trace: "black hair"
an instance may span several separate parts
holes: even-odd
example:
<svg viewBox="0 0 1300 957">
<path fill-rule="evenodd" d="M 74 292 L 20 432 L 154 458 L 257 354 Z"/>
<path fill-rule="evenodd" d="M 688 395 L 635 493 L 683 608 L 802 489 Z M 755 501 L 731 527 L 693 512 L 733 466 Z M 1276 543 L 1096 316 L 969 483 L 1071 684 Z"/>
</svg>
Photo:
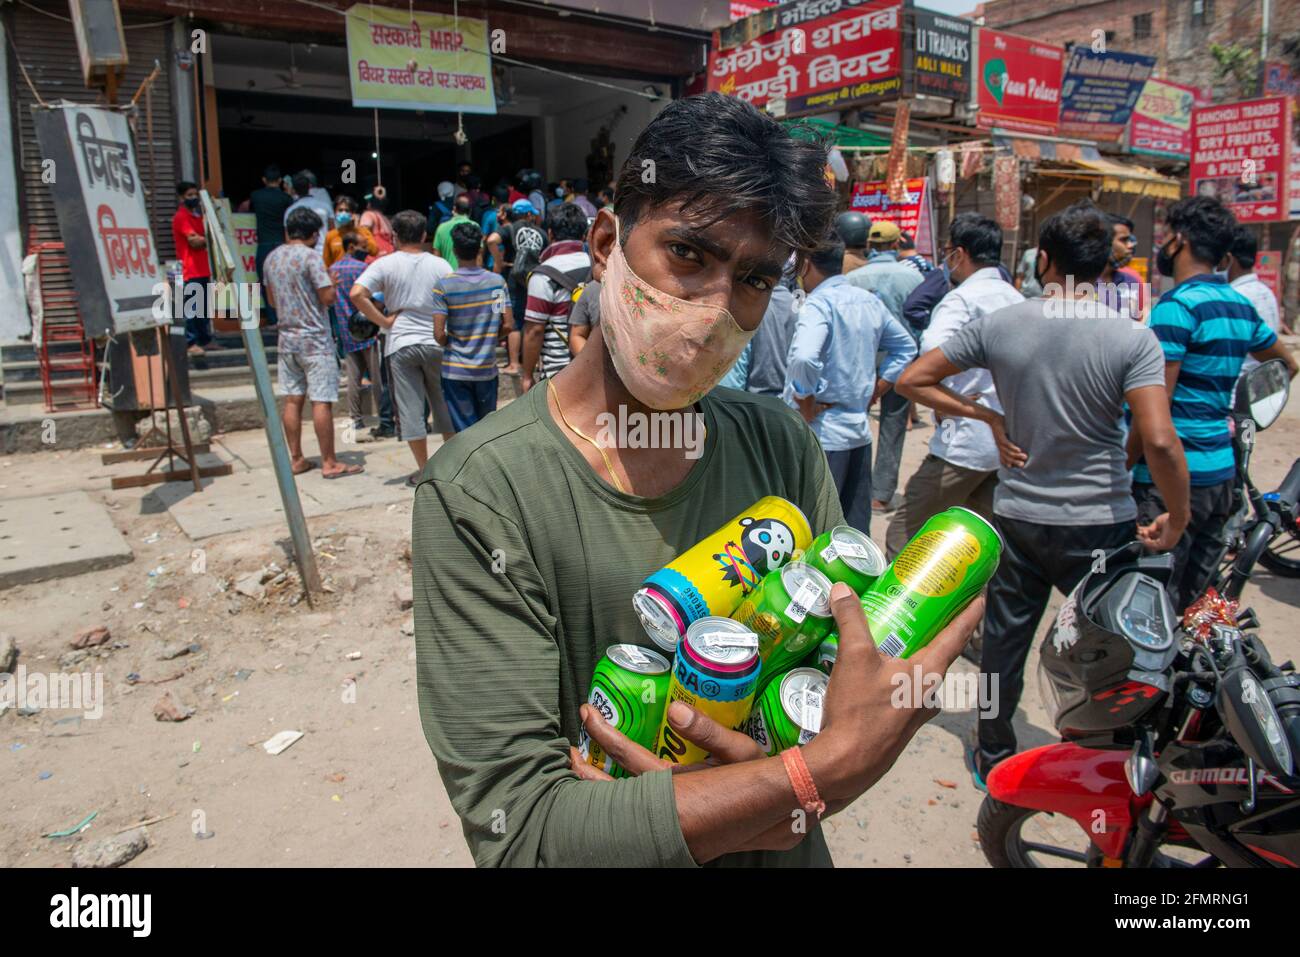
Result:
<svg viewBox="0 0 1300 957">
<path fill-rule="evenodd" d="M 975 264 L 981 266 L 993 266 L 1001 261 L 1003 237 L 1001 227 L 993 220 L 974 212 L 965 212 L 954 218 L 949 229 L 949 245 L 964 249 Z"/>
<path fill-rule="evenodd" d="M 474 260 L 482 247 L 483 235 L 479 226 L 471 222 L 464 222 L 456 224 L 450 231 L 455 257 L 462 262 Z"/>
<path fill-rule="evenodd" d="M 1175 233 L 1182 234 L 1195 259 L 1213 269 L 1220 263 L 1232 244 L 1237 221 L 1229 209 L 1217 197 L 1195 196 L 1180 201 L 1170 206 L 1167 215 L 1167 226 L 1171 235 Z"/>
<path fill-rule="evenodd" d="M 899 248 L 906 249 L 916 249 L 915 239 L 911 233 L 901 230 L 899 238 Z"/>
<path fill-rule="evenodd" d="M 573 190 L 580 194 L 587 194 L 589 187 L 589 181 L 585 178 L 575 178 L 571 183 Z"/>
<path fill-rule="evenodd" d="M 289 214 L 285 222 L 286 233 L 289 239 L 307 240 L 319 233 L 321 228 L 321 219 L 317 212 L 304 206 L 293 210 Z"/>
<path fill-rule="evenodd" d="M 1258 245 L 1256 236 L 1248 227 L 1239 224 L 1234 231 L 1229 252 L 1241 268 L 1249 270 L 1253 268 L 1257 259 Z"/>
<path fill-rule="evenodd" d="M 345 255 L 351 254 L 356 247 L 361 245 L 364 241 L 360 233 L 356 231 L 352 231 L 344 234 L 341 239 L 341 247 Z"/>
<path fill-rule="evenodd" d="M 270 164 L 264 168 L 262 176 L 269 184 L 277 181 L 282 178 L 282 173 L 277 164 Z"/>
<path fill-rule="evenodd" d="M 1106 267 L 1112 252 L 1113 223 L 1090 202 L 1080 201 L 1050 217 L 1041 225 L 1038 236 L 1038 249 L 1047 254 L 1053 267 L 1062 277 L 1073 276 L 1075 283 L 1093 283 Z"/>
<path fill-rule="evenodd" d="M 801 253 L 811 252 L 826 234 L 836 207 L 836 195 L 824 179 L 827 152 L 824 142 L 793 137 L 785 127 L 744 100 L 713 92 L 671 101 L 641 132 L 618 176 L 615 209 L 622 227 L 621 236 L 624 242 L 640 217 L 650 208 L 678 202 L 683 212 L 697 208 L 713 216 L 712 223 L 742 211 L 755 211 L 770 229 L 773 241 Z"/>
<path fill-rule="evenodd" d="M 413 210 L 403 210 L 393 217 L 391 223 L 395 237 L 400 245 L 413 245 L 421 242 L 427 233 L 427 220 L 425 215 Z"/>
<path fill-rule="evenodd" d="M 457 214 L 466 215 L 470 212 L 471 206 L 471 202 L 466 194 L 460 194 L 455 197 L 453 205 L 454 212 Z"/>
<path fill-rule="evenodd" d="M 614 190 L 608 187 L 601 187 L 597 194 L 604 204 L 609 204 L 614 202 L 615 195 Z"/>
<path fill-rule="evenodd" d="M 830 234 L 823 241 L 808 254 L 808 259 L 816 270 L 826 276 L 841 275 L 843 268 L 843 262 L 846 246 L 837 234 Z"/>
<path fill-rule="evenodd" d="M 508 203 L 510 190 L 508 185 L 501 181 L 494 187 L 492 193 L 493 197 L 498 204 L 503 204 Z"/>
<path fill-rule="evenodd" d="M 295 193 L 300 197 L 304 197 L 309 194 L 311 187 L 311 181 L 304 173 L 300 172 L 293 175 L 291 182 Z"/>
<path fill-rule="evenodd" d="M 465 184 L 468 189 L 480 189 L 481 185 L 481 178 L 474 174 L 470 174 L 465 177 Z"/>
<path fill-rule="evenodd" d="M 568 203 L 563 203 L 552 209 L 547 217 L 547 227 L 550 231 L 554 241 L 577 240 L 583 240 L 586 236 L 589 228 L 586 215 L 578 205 Z"/>
<path fill-rule="evenodd" d="M 334 204 L 334 209 L 337 210 L 340 205 L 344 206 L 348 211 L 355 214 L 359 211 L 359 205 L 353 197 L 345 194 L 341 194 L 335 197 Z"/>
<path fill-rule="evenodd" d="M 177 182 L 176 190 L 177 196 L 182 196 L 191 189 L 198 189 L 197 184 L 193 182 L 185 180 Z"/>
<path fill-rule="evenodd" d="M 1105 216 L 1109 224 L 1112 228 L 1118 225 L 1123 225 L 1127 227 L 1131 233 L 1136 233 L 1136 228 L 1133 220 L 1125 216 L 1113 213 L 1106 213 Z"/>
<path fill-rule="evenodd" d="M 365 195 L 366 208 L 382 212 L 385 206 L 385 201 L 372 193 Z"/>
</svg>

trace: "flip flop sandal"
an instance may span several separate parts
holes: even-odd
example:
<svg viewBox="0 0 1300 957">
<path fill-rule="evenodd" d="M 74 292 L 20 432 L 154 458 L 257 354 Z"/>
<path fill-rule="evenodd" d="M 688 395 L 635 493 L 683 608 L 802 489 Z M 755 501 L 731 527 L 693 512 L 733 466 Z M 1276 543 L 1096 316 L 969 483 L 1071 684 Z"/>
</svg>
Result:
<svg viewBox="0 0 1300 957">
<path fill-rule="evenodd" d="M 294 475 L 301 475 L 311 471 L 317 468 L 317 463 L 308 460 L 304 468 L 292 470 Z"/>
<path fill-rule="evenodd" d="M 364 467 L 358 466 L 353 466 L 332 474 L 323 474 L 322 478 L 326 480 L 333 480 L 354 475 L 361 474 L 364 472 Z"/>
</svg>

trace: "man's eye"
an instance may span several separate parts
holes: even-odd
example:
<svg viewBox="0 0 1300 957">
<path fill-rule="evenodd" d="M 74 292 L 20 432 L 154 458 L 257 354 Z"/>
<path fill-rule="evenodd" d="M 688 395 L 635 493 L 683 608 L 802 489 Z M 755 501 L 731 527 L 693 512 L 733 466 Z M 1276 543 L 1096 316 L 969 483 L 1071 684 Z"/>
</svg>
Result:
<svg viewBox="0 0 1300 957">
<path fill-rule="evenodd" d="M 763 292 L 770 291 L 773 287 L 772 281 L 759 276 L 749 276 L 743 281 L 749 284 L 758 291 Z"/>
<path fill-rule="evenodd" d="M 675 242 L 668 245 L 669 250 L 675 255 L 681 258 L 699 262 L 700 258 L 697 252 L 691 247 L 683 243 Z"/>
</svg>

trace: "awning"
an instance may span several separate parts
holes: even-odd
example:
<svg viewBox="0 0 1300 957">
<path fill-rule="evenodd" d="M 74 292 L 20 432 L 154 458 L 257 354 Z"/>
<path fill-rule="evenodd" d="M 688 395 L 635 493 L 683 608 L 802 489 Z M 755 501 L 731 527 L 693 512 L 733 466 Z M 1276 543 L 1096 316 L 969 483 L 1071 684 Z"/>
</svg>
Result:
<svg viewBox="0 0 1300 957">
<path fill-rule="evenodd" d="M 801 131 L 811 130 L 827 138 L 837 147 L 850 149 L 866 147 L 887 147 L 891 144 L 889 138 L 860 129 L 836 124 L 826 120 L 815 118 L 795 119 L 782 121 L 789 125 L 792 136 L 801 137 Z"/>
<path fill-rule="evenodd" d="M 1015 137 L 994 137 L 995 144 L 1009 148 L 1018 157 L 1035 161 L 1038 174 L 1050 177 L 1083 179 L 1099 181 L 1101 190 L 1173 200 L 1181 199 L 1182 185 L 1178 179 L 1164 176 L 1150 168 L 1101 156 L 1095 147 L 1045 139 L 1026 139 Z"/>
</svg>

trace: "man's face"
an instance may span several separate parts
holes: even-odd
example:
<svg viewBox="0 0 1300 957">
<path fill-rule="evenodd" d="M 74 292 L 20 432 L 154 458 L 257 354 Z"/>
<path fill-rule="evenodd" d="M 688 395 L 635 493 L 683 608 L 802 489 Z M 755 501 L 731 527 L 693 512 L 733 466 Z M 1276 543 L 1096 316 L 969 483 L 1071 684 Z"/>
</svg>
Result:
<svg viewBox="0 0 1300 957">
<path fill-rule="evenodd" d="M 466 163 L 463 163 L 459 165 L 458 176 L 462 181 L 472 173 L 472 168 L 470 164 Z"/>
<path fill-rule="evenodd" d="M 199 192 L 197 188 L 190 188 L 183 194 L 182 199 L 184 203 L 188 204 L 199 199 Z"/>
<path fill-rule="evenodd" d="M 964 282 L 975 270 L 968 253 L 964 248 L 950 244 L 944 249 L 944 263 L 948 266 L 951 280 L 954 286 Z"/>
<path fill-rule="evenodd" d="M 1116 224 L 1113 228 L 1112 257 L 1117 266 L 1122 267 L 1131 261 L 1137 241 L 1128 226 L 1124 224 Z"/>
<path fill-rule="evenodd" d="M 791 248 L 775 243 L 758 214 L 745 211 L 711 223 L 712 214 L 695 210 L 683 215 L 678 202 L 659 207 L 647 208 L 627 236 L 623 251 L 630 269 L 650 286 L 677 298 L 727 309 L 744 330 L 756 329 L 761 321 L 773 288 L 778 282 Z M 602 210 L 594 223 L 591 239 L 593 258 L 602 276 L 615 240 L 615 217 L 611 211 Z"/>
</svg>

